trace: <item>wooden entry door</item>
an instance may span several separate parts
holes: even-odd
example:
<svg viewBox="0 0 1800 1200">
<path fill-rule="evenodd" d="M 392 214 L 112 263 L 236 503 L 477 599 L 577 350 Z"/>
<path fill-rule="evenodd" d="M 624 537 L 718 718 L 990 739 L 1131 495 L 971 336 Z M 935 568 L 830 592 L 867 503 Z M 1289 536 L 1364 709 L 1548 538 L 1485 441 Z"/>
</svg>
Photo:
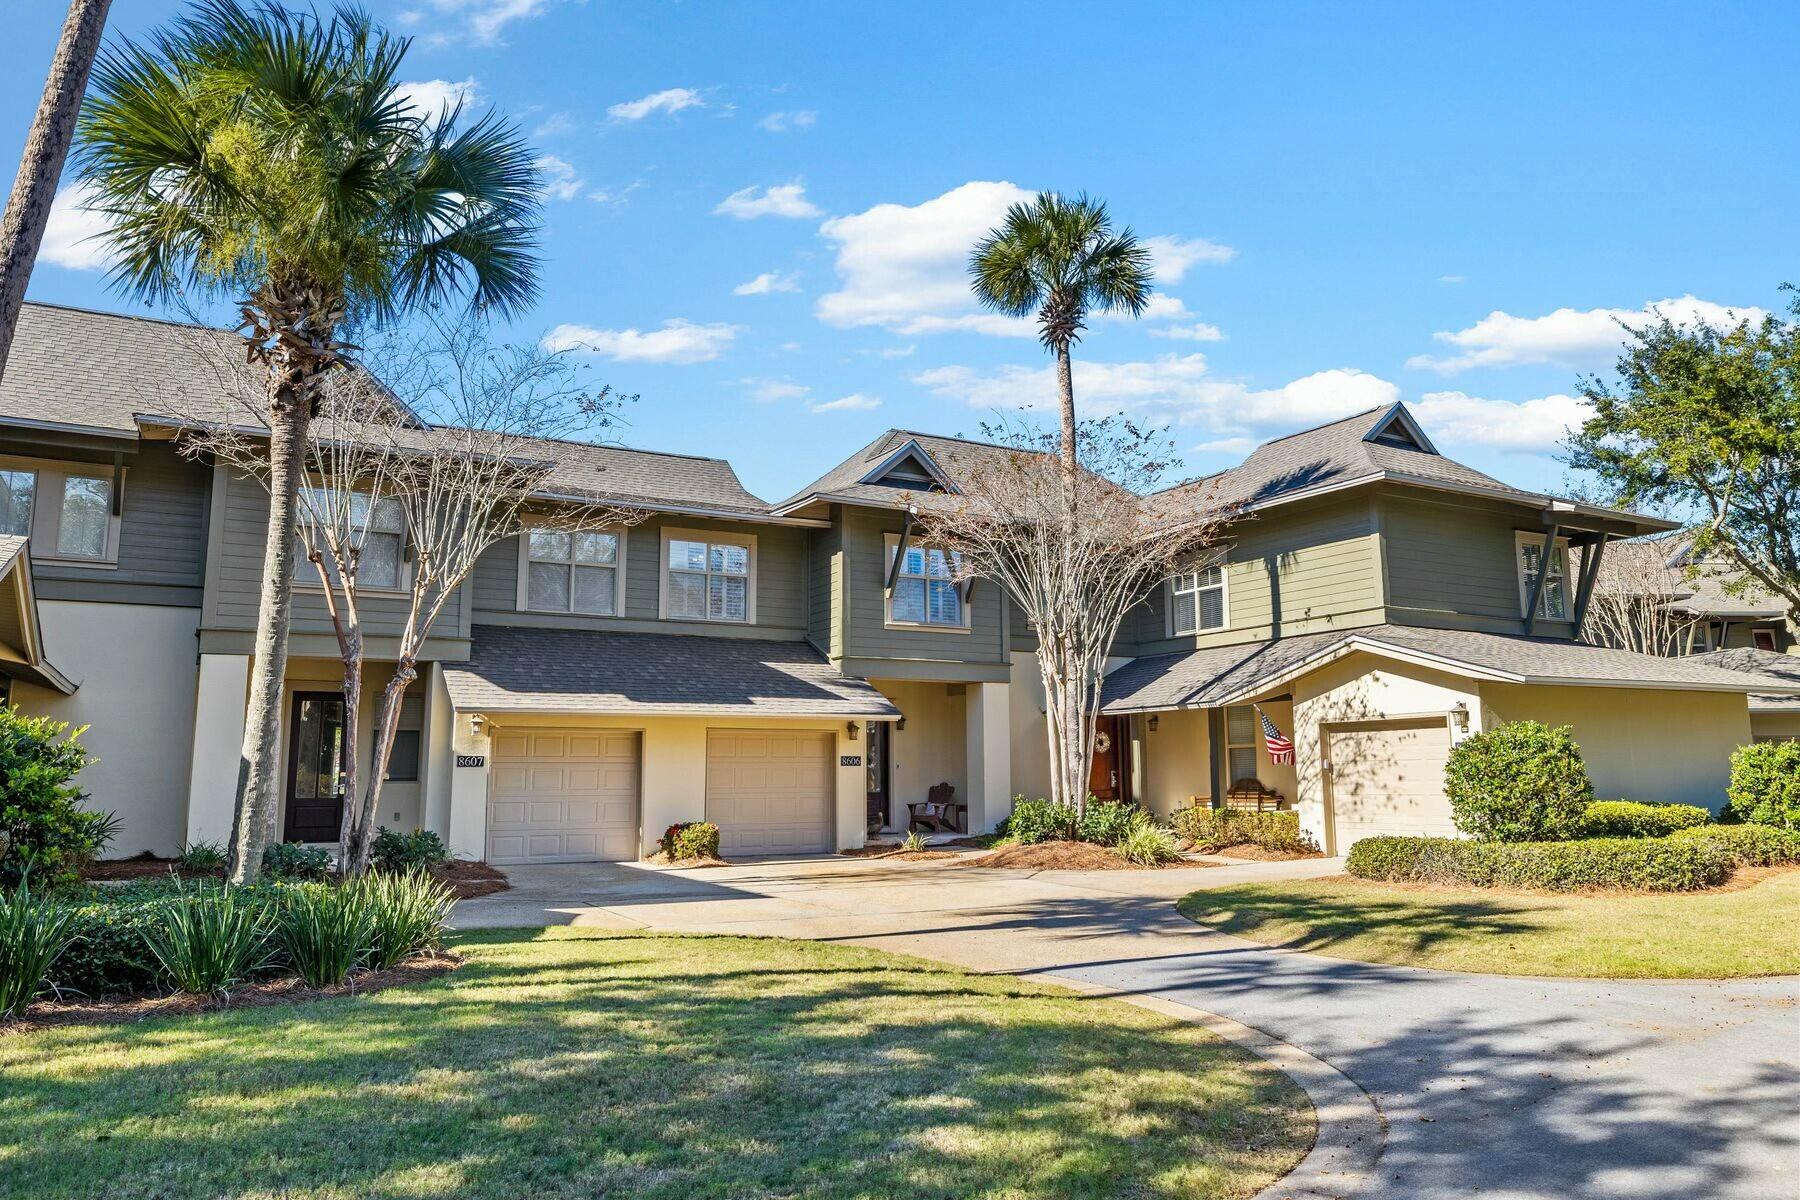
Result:
<svg viewBox="0 0 1800 1200">
<path fill-rule="evenodd" d="M 287 802 L 283 840 L 309 842 L 338 842 L 343 812 L 344 704 L 341 693 L 294 693 L 291 710 Z"/>
<path fill-rule="evenodd" d="M 866 824 L 868 832 L 876 832 L 886 827 L 889 819 L 890 781 L 888 757 L 890 734 L 889 722 L 867 722 L 867 738 L 865 756 L 867 783 L 867 803 Z"/>
<path fill-rule="evenodd" d="M 1106 801 L 1127 799 L 1129 794 L 1128 765 L 1129 754 L 1124 735 L 1126 728 L 1125 719 L 1101 717 L 1096 724 L 1094 755 L 1090 774 L 1089 793 L 1096 799 Z"/>
</svg>

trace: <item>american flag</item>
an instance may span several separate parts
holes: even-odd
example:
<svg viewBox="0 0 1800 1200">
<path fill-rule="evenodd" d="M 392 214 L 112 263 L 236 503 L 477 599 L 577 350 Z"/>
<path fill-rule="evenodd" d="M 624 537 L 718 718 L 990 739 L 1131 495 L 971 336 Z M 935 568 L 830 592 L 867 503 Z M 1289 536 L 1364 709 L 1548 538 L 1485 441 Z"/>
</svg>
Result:
<svg viewBox="0 0 1800 1200">
<path fill-rule="evenodd" d="M 1292 764 L 1294 760 L 1294 745 L 1267 716 L 1258 706 L 1255 711 L 1260 722 L 1267 750 L 1272 763 L 1278 765 Z"/>
</svg>

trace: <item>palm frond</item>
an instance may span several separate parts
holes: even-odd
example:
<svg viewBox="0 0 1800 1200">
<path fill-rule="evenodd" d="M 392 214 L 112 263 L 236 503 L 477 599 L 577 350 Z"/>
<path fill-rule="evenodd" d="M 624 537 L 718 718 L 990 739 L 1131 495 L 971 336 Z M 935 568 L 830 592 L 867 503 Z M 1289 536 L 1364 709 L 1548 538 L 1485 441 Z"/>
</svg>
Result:
<svg viewBox="0 0 1800 1200">
<path fill-rule="evenodd" d="M 1092 311 L 1142 312 L 1153 290 L 1149 252 L 1129 229 L 1115 234 L 1105 204 L 1083 194 L 1070 201 L 1056 192 L 1041 192 L 1030 200 L 1010 206 L 999 226 L 978 242 L 968 262 L 972 289 L 983 306 L 1011 317 L 1039 316 L 1042 340 L 1051 348 L 1067 345 L 1079 337 L 1086 315 Z"/>
</svg>

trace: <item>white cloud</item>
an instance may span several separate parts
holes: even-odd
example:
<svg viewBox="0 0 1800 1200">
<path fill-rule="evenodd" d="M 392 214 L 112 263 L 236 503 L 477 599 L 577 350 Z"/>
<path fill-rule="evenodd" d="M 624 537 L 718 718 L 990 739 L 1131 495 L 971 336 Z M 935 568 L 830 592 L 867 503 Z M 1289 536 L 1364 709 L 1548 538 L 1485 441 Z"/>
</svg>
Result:
<svg viewBox="0 0 1800 1200">
<path fill-rule="evenodd" d="M 1199 263 L 1224 263 L 1235 257 L 1237 251 L 1230 247 L 1204 239 L 1186 239 L 1169 235 L 1142 238 L 1142 244 L 1150 251 L 1152 262 L 1152 275 L 1159 284 L 1179 283 L 1190 268 Z"/>
<path fill-rule="evenodd" d="M 60 187 L 54 195 L 39 253 L 39 260 L 74 270 L 99 270 L 108 267 L 114 259 L 111 250 L 100 237 L 111 228 L 104 214 L 88 211 L 84 206 L 96 197 L 89 183 L 79 182 Z"/>
<path fill-rule="evenodd" d="M 748 390 L 750 398 L 757 403 L 766 404 L 774 403 L 782 400 L 803 398 L 811 393 L 811 387 L 787 381 L 756 377 L 749 377 L 738 381 Z"/>
<path fill-rule="evenodd" d="M 1197 453 L 1246 454 L 1256 446 L 1256 440 L 1248 436 L 1239 435 L 1215 439 L 1195 445 L 1192 450 Z"/>
<path fill-rule="evenodd" d="M 477 44 L 491 44 L 499 41 L 505 27 L 515 21 L 537 16 L 547 7 L 548 0 L 428 0 L 431 12 L 450 20 L 450 26 L 428 30 L 424 39 L 428 45 L 441 46 L 466 39 Z M 426 21 L 426 14 L 418 9 L 401 14 L 403 23 L 416 26 Z"/>
<path fill-rule="evenodd" d="M 782 111 L 770 113 L 757 122 L 759 128 L 772 133 L 781 133 L 809 127 L 815 124 L 817 117 L 816 112 L 809 110 L 788 112 Z"/>
<path fill-rule="evenodd" d="M 1592 368 L 1608 365 L 1627 337 L 1620 323 L 1637 328 L 1656 319 L 1658 312 L 1679 324 L 1703 323 L 1723 328 L 1741 320 L 1758 321 L 1766 314 L 1756 306 L 1733 309 L 1689 295 L 1651 303 L 1638 310 L 1598 308 L 1587 310 L 1562 308 L 1541 317 L 1527 318 L 1496 310 L 1464 330 L 1435 332 L 1434 338 L 1462 351 L 1450 356 L 1417 355 L 1407 361 L 1406 366 L 1450 373 L 1470 368 L 1552 363 Z"/>
<path fill-rule="evenodd" d="M 1592 415 L 1592 406 L 1583 399 L 1562 393 L 1516 402 L 1472 397 L 1458 390 L 1423 394 L 1411 407 L 1430 437 L 1447 443 L 1479 445 L 1509 451 L 1547 453 L 1555 449 L 1567 434 Z"/>
<path fill-rule="evenodd" d="M 624 204 L 630 195 L 646 185 L 646 179 L 640 178 L 621 188 L 599 187 L 588 191 L 586 199 L 596 203 L 616 206 Z"/>
<path fill-rule="evenodd" d="M 1459 284 L 1466 282 L 1466 276 L 1459 274 L 1445 274 L 1439 276 L 1439 282 L 1452 285 Z"/>
<path fill-rule="evenodd" d="M 865 211 L 825 221 L 820 234 L 834 245 L 840 289 L 820 298 L 816 311 L 821 320 L 836 327 L 880 326 L 908 334 L 963 330 L 1031 337 L 1031 324 L 979 311 L 965 274 L 968 256 L 976 241 L 997 225 L 1010 205 L 1030 199 L 1033 193 L 1008 182 L 969 182 L 918 205 L 880 204 Z"/>
<path fill-rule="evenodd" d="M 541 193 L 545 198 L 562 201 L 570 200 L 580 195 L 585 184 L 571 164 L 555 155 L 544 155 L 534 161 L 541 177 Z"/>
<path fill-rule="evenodd" d="M 754 186 L 739 189 L 718 204 L 713 211 L 717 215 L 728 215 L 743 221 L 768 216 L 801 219 L 810 219 L 822 215 L 822 211 L 805 198 L 804 185 L 797 181 L 792 183 L 761 188 Z"/>
<path fill-rule="evenodd" d="M 607 115 L 615 121 L 624 122 L 639 121 L 655 113 L 673 114 L 688 108 L 704 107 L 704 99 L 698 90 L 687 88 L 668 88 L 633 100 L 612 105 L 607 109 Z"/>
<path fill-rule="evenodd" d="M 535 127 L 532 132 L 533 138 L 549 138 L 572 132 L 576 127 L 576 122 L 569 114 L 562 112 L 553 112 Z"/>
<path fill-rule="evenodd" d="M 1224 340 L 1224 333 L 1215 325 L 1203 322 L 1196 322 L 1189 325 L 1181 325 L 1149 330 L 1151 336 L 1173 340 L 1215 342 Z"/>
<path fill-rule="evenodd" d="M 480 102 L 480 86 L 477 80 L 471 77 L 460 81 L 450 81 L 439 79 L 403 82 L 395 86 L 393 95 L 429 122 L 435 122 L 459 107 L 467 108 Z"/>
<path fill-rule="evenodd" d="M 678 364 L 690 364 L 715 360 L 731 345 L 741 327 L 724 323 L 702 324 L 676 318 L 664 322 L 660 329 L 645 332 L 637 329 L 607 330 L 565 323 L 552 329 L 543 342 L 546 348 L 555 351 L 571 350 L 595 353 L 615 361 Z"/>
<path fill-rule="evenodd" d="M 1126 312 L 1114 311 L 1104 311 L 1092 314 L 1093 319 L 1124 322 L 1139 320 L 1148 321 L 1175 320 L 1192 315 L 1180 298 L 1160 292 L 1149 297 L 1142 312 L 1135 317 Z"/>
<path fill-rule="evenodd" d="M 810 405 L 810 411 L 817 413 L 840 411 L 853 411 L 858 412 L 871 411 L 881 406 L 882 400 L 860 393 L 853 393 L 828 402 L 818 403 Z"/>
<path fill-rule="evenodd" d="M 762 295 L 797 291 L 799 287 L 799 272 L 782 273 L 771 271 L 762 273 L 752 279 L 733 288 L 733 294 L 741 296 Z"/>
</svg>

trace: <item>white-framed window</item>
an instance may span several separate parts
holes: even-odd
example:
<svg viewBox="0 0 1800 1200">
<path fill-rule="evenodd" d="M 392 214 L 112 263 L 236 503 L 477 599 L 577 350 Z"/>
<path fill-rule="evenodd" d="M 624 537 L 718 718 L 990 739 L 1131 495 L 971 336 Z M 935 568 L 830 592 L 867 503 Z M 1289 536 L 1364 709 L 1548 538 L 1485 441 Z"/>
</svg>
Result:
<svg viewBox="0 0 1800 1200">
<path fill-rule="evenodd" d="M 0 459 L 0 534 L 30 537 L 32 559 L 90 566 L 116 566 L 121 517 L 114 513 L 114 476 L 110 467 L 45 460 Z"/>
<path fill-rule="evenodd" d="M 1548 573 L 1539 602 L 1537 615 L 1540 619 L 1569 620 L 1568 565 L 1568 547 L 1565 541 L 1557 539 L 1550 557 Z M 1521 610 L 1522 614 L 1530 602 L 1544 557 L 1544 538 L 1520 531 L 1516 540 Z"/>
<path fill-rule="evenodd" d="M 662 532 L 664 574 L 659 613 L 664 619 L 736 623 L 755 622 L 755 536 L 667 529 Z"/>
<path fill-rule="evenodd" d="M 909 542 L 894 577 L 894 585 L 886 598 L 886 623 L 890 625 L 926 627 L 951 631 L 968 631 L 969 613 L 955 576 L 961 560 L 954 553 Z M 891 570 L 900 548 L 898 534 L 889 534 L 886 539 L 884 570 Z"/>
<path fill-rule="evenodd" d="M 361 546 L 357 558 L 357 586 L 359 590 L 403 590 L 408 584 L 406 560 L 406 523 L 404 507 L 398 499 L 391 497 L 377 498 L 368 493 L 354 492 L 349 495 L 349 525 L 361 528 Z M 301 520 L 310 512 L 331 512 L 333 501 L 326 488 L 302 488 Z"/>
<path fill-rule="evenodd" d="M 1259 730 L 1253 707 L 1248 704 L 1226 707 L 1227 787 L 1244 780 L 1259 780 L 1260 759 L 1259 750 Z"/>
<path fill-rule="evenodd" d="M 598 616 L 619 616 L 623 573 L 622 538 L 617 531 L 532 529 L 521 538 L 519 606 L 522 610 L 575 613 Z"/>
<path fill-rule="evenodd" d="M 1216 564 L 1172 577 L 1168 582 L 1169 631 L 1172 636 L 1224 628 L 1227 623 L 1226 588 L 1222 567 Z"/>
<path fill-rule="evenodd" d="M 1756 649 L 1769 652 L 1776 652 L 1778 648 L 1776 631 L 1769 629 L 1752 629 L 1752 636 L 1753 645 Z"/>
</svg>

